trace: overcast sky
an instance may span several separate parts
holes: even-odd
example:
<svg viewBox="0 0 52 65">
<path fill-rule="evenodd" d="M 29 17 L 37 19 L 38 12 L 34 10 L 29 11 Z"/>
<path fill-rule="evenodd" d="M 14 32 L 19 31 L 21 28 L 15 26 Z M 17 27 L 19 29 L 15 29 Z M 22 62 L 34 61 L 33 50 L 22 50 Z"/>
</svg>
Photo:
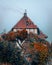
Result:
<svg viewBox="0 0 52 65">
<path fill-rule="evenodd" d="M 27 10 L 27 14 L 30 19 L 35 23 L 33 24 L 36 24 L 40 29 L 41 30 L 48 36 L 48 39 L 51 43 L 52 39 L 52 0 L 0 0 L 0 33 L 4 31 L 5 29 L 7 33 L 9 31 L 10 31 L 13 26 L 20 20 L 23 15 L 25 11 L 25 8 Z"/>
</svg>

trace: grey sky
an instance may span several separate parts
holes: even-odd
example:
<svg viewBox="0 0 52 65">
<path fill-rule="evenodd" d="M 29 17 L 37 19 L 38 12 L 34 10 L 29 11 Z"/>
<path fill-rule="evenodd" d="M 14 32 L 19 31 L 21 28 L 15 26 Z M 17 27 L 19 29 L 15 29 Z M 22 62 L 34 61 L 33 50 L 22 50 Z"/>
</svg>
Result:
<svg viewBox="0 0 52 65">
<path fill-rule="evenodd" d="M 27 10 L 27 14 L 30 19 L 31 17 L 31 20 L 44 32 L 47 36 L 48 34 L 48 40 L 51 41 L 52 41 L 52 28 L 51 30 L 52 26 L 52 0 L 0 0 L 0 34 L 5 28 L 8 33 L 9 29 L 10 31 L 11 29 L 17 22 L 18 21 L 20 20 L 23 15 L 23 14 L 25 10 L 26 8 Z"/>
</svg>

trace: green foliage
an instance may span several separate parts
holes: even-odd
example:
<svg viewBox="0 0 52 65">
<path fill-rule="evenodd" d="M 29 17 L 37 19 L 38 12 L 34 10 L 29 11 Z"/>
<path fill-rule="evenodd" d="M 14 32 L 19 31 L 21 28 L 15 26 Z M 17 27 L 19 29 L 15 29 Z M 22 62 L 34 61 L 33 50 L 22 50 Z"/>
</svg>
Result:
<svg viewBox="0 0 52 65">
<path fill-rule="evenodd" d="M 13 64 L 11 65 L 15 64 L 13 65 L 19 65 L 21 60 L 20 52 L 18 48 L 15 48 L 15 44 L 14 43 L 3 41 L 5 42 L 0 42 L 0 62 L 6 63 L 7 62 Z M 22 64 L 22 63 L 21 62 L 21 64 Z"/>
<path fill-rule="evenodd" d="M 32 44 L 34 43 L 30 44 L 30 48 L 34 48 L 34 44 Z"/>
</svg>

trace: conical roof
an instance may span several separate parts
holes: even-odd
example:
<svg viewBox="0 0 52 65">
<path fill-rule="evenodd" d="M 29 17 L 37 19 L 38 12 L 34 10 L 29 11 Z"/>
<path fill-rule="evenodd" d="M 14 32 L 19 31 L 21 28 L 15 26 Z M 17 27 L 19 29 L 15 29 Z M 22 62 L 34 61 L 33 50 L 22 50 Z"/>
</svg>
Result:
<svg viewBox="0 0 52 65">
<path fill-rule="evenodd" d="M 14 29 L 23 28 L 21 29 L 26 28 L 37 28 L 37 26 L 33 23 L 29 17 L 27 17 L 27 13 L 24 13 L 24 15 L 21 19 L 21 20 L 17 22 L 17 24 L 13 27 Z"/>
</svg>

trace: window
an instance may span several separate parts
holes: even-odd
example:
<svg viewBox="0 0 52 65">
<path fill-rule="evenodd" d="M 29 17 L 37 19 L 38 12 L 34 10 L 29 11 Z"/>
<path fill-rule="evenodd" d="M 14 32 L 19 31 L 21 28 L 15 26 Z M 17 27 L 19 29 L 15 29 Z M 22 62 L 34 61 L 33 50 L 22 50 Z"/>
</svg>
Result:
<svg viewBox="0 0 52 65">
<path fill-rule="evenodd" d="M 26 26 L 30 25 L 29 24 L 28 20 L 27 22 L 26 20 Z"/>
</svg>

